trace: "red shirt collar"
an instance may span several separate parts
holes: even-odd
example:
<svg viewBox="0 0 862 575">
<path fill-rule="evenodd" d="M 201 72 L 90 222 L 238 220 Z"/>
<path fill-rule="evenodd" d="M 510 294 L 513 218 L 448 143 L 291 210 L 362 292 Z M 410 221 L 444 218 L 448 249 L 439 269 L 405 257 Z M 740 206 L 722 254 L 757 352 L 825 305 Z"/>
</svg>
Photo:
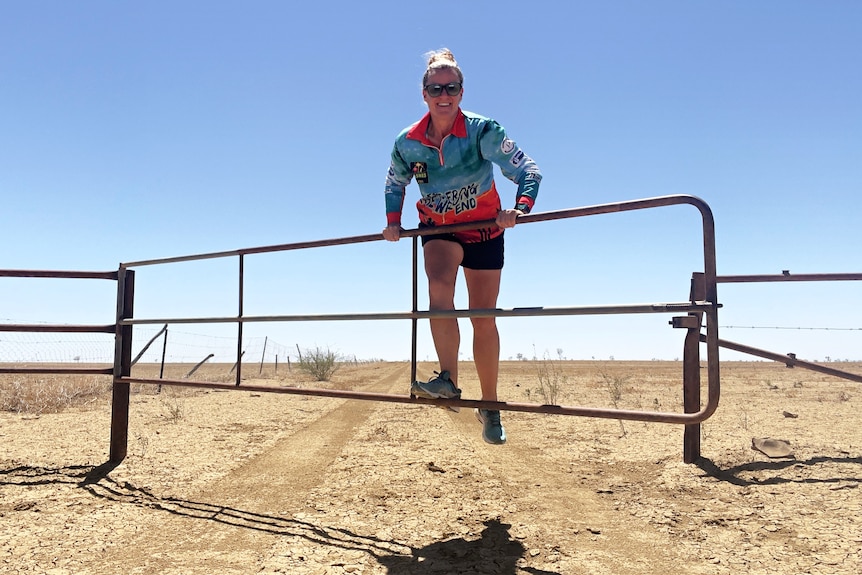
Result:
<svg viewBox="0 0 862 575">
<path fill-rule="evenodd" d="M 428 125 L 431 120 L 429 111 L 421 120 L 408 130 L 406 138 L 417 140 L 424 144 L 433 146 L 426 136 Z M 450 132 L 451 135 L 462 138 L 467 137 L 466 120 L 464 115 L 460 108 L 459 108 L 457 117 Z"/>
</svg>

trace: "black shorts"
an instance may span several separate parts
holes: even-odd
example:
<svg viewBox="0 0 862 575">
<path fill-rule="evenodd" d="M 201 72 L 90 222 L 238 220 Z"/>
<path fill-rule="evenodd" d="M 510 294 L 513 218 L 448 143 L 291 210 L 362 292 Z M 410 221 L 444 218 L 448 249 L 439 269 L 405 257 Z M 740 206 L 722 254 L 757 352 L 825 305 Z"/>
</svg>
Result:
<svg viewBox="0 0 862 575">
<path fill-rule="evenodd" d="M 429 241 L 438 240 L 452 241 L 462 246 L 464 255 L 460 265 L 465 268 L 480 270 L 495 270 L 503 268 L 504 260 L 504 234 L 502 233 L 494 238 L 485 241 L 468 243 L 461 240 L 454 234 L 450 233 L 421 236 L 423 246 Z"/>
</svg>

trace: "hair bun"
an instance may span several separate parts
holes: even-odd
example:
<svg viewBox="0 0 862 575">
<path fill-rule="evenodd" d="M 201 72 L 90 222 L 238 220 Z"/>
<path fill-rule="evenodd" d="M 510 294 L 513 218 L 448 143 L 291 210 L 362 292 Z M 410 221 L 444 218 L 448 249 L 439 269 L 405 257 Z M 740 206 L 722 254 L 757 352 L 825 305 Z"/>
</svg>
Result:
<svg viewBox="0 0 862 575">
<path fill-rule="evenodd" d="M 457 66 L 457 63 L 453 54 L 448 48 L 444 48 L 439 50 L 430 52 L 427 54 L 429 67 L 438 62 L 445 62 L 452 66 Z"/>
<path fill-rule="evenodd" d="M 447 48 L 443 48 L 438 50 L 432 51 L 425 54 L 427 61 L 427 66 L 423 78 L 423 87 L 427 82 L 428 77 L 437 70 L 449 69 L 454 70 L 458 77 L 459 81 L 463 83 L 464 78 L 452 52 Z"/>
</svg>

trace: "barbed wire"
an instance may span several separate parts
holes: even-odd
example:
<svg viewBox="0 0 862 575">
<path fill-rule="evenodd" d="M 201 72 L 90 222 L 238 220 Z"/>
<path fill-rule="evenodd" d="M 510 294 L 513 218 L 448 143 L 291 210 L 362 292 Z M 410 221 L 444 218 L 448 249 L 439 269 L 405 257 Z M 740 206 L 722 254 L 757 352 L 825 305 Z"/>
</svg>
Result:
<svg viewBox="0 0 862 575">
<path fill-rule="evenodd" d="M 804 327 L 800 326 L 796 327 L 788 326 L 744 326 L 726 325 L 724 326 L 719 326 L 720 329 L 761 329 L 784 330 L 800 330 L 823 331 L 862 331 L 862 328 L 844 327 Z"/>
<path fill-rule="evenodd" d="M 114 351 L 114 334 L 38 333 L 0 332 L 0 362 L 112 363 Z M 213 363 L 235 362 L 237 355 L 237 336 L 205 334 L 170 328 L 167 333 L 167 345 L 164 347 L 164 334 L 157 336 L 159 328 L 155 326 L 137 326 L 134 333 L 133 355 L 139 354 L 151 339 L 154 344 L 142 353 L 139 361 L 143 363 L 160 362 L 163 354 L 167 363 L 196 363 L 211 354 Z M 285 345 L 267 336 L 244 336 L 241 348 L 244 361 L 280 362 L 299 358 L 298 344 Z M 807 331 L 862 332 L 862 327 L 721 325 L 720 329 Z"/>
</svg>

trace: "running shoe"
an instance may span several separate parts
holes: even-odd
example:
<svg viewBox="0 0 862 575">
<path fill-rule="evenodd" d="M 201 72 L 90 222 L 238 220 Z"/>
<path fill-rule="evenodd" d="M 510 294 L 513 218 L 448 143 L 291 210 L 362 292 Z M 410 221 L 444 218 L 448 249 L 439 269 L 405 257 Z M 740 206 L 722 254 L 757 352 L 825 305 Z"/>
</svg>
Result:
<svg viewBox="0 0 862 575">
<path fill-rule="evenodd" d="M 435 376 L 427 382 L 414 381 L 411 386 L 411 394 L 417 397 L 436 399 L 442 398 L 451 399 L 460 399 L 461 392 L 450 379 L 448 371 L 445 370 L 441 372 L 435 372 Z"/>
<path fill-rule="evenodd" d="M 483 426 L 482 436 L 485 442 L 490 444 L 499 445 L 506 443 L 506 435 L 500 419 L 500 412 L 497 410 L 475 409 L 476 417 Z"/>
</svg>

